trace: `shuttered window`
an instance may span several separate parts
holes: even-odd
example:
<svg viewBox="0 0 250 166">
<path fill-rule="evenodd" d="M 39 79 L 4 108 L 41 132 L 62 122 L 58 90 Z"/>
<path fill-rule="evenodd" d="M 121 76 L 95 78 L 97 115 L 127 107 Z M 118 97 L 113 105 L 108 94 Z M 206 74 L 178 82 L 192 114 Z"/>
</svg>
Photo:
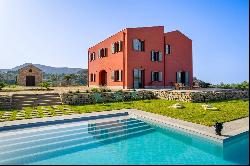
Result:
<svg viewBox="0 0 250 166">
<path fill-rule="evenodd" d="M 91 53 L 89 55 L 89 60 L 91 61 L 95 60 L 95 52 Z"/>
<path fill-rule="evenodd" d="M 152 62 L 156 61 L 161 62 L 162 60 L 162 52 L 160 51 L 156 51 L 152 50 L 151 53 L 151 61 L 154 61 Z"/>
<path fill-rule="evenodd" d="M 162 72 L 151 72 L 151 81 L 154 82 L 152 81 L 157 81 L 161 82 L 163 80 L 162 76 Z"/>
<path fill-rule="evenodd" d="M 90 76 L 90 82 L 95 82 L 96 80 L 96 74 L 91 73 Z"/>
<path fill-rule="evenodd" d="M 112 81 L 117 82 L 122 81 L 122 70 L 114 70 L 113 72 L 112 70 L 111 79 Z"/>
<path fill-rule="evenodd" d="M 114 54 L 122 51 L 123 47 L 122 49 L 123 46 L 122 45 L 123 42 L 121 41 L 117 41 L 119 42 L 115 42 L 111 44 L 111 53 Z"/>
<path fill-rule="evenodd" d="M 145 51 L 145 41 L 142 41 L 138 39 L 133 39 L 133 49 L 137 51 Z"/>
<path fill-rule="evenodd" d="M 108 55 L 107 50 L 109 49 L 105 48 L 102 48 L 98 50 L 98 58 L 102 58 L 107 56 Z"/>
</svg>

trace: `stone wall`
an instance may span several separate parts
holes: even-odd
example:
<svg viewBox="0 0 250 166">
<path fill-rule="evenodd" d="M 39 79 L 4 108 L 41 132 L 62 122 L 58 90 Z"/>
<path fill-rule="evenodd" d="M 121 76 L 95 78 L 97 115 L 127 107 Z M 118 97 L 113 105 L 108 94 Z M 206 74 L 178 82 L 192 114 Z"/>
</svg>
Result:
<svg viewBox="0 0 250 166">
<path fill-rule="evenodd" d="M 132 92 L 126 91 L 122 91 L 124 92 L 112 92 L 92 93 L 65 93 L 61 94 L 61 96 L 63 104 L 76 105 L 80 105 L 98 103 L 108 102 L 123 101 L 139 100 L 146 99 L 151 99 L 155 98 L 154 94 L 150 91 L 130 91 Z"/>
<path fill-rule="evenodd" d="M 12 105 L 11 100 L 11 96 L 3 95 L 5 96 L 0 96 L 0 110 L 11 109 Z"/>
<path fill-rule="evenodd" d="M 38 68 L 30 64 L 30 65 L 27 66 L 22 68 L 18 71 L 17 81 L 18 85 L 22 86 L 26 86 L 26 76 L 34 76 L 35 78 L 35 86 L 40 86 L 38 85 L 42 82 L 43 78 L 43 74 L 42 71 Z"/>
<path fill-rule="evenodd" d="M 185 90 L 187 91 L 165 90 L 154 90 L 153 92 L 156 97 L 159 98 L 169 100 L 175 100 L 189 102 L 198 102 L 217 101 L 226 100 L 239 99 L 249 98 L 249 93 L 248 91 L 232 90 L 226 90 L 206 91 L 191 91 Z"/>
</svg>

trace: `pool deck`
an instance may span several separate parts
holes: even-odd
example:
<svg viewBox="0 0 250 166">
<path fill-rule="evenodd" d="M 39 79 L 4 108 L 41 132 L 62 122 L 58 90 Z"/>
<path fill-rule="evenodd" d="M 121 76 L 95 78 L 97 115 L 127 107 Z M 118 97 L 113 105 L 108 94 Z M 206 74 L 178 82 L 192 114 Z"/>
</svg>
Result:
<svg viewBox="0 0 250 166">
<path fill-rule="evenodd" d="M 134 117 L 138 119 L 155 123 L 158 125 L 165 126 L 173 128 L 197 135 L 201 136 L 220 143 L 224 143 L 243 133 L 249 132 L 249 117 L 236 120 L 229 122 L 224 123 L 224 127 L 221 136 L 215 134 L 214 127 L 210 127 L 189 122 L 164 116 L 151 113 L 134 109 L 120 109 L 122 110 L 117 110 L 98 112 L 89 113 L 81 114 L 68 115 L 44 118 L 28 119 L 16 121 L 9 121 L 0 123 L 0 129 L 5 128 L 11 126 L 29 125 L 46 122 L 46 123 L 51 122 L 58 121 L 62 122 L 65 120 L 79 119 L 91 117 L 95 117 L 109 115 L 108 120 L 112 119 L 112 115 L 117 115 L 121 117 L 121 118 L 126 117 Z M 3 136 L 15 133 L 24 129 L 14 129 L 16 130 L 4 131 L 0 131 L 0 137 Z M 86 122 L 93 121 L 93 118 L 88 120 L 83 120 Z M 126 113 L 127 111 L 128 115 L 119 115 L 119 114 Z M 113 118 L 117 119 L 117 116 Z M 98 119 L 99 121 L 103 119 Z M 38 128 L 40 127 L 35 127 Z"/>
</svg>

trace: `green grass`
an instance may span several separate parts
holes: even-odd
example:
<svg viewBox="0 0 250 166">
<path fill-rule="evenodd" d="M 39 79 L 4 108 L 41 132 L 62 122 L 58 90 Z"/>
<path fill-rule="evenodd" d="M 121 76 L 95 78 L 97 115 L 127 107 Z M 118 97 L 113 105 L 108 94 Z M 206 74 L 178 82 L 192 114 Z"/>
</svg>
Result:
<svg viewBox="0 0 250 166">
<path fill-rule="evenodd" d="M 163 100 L 157 99 L 159 100 L 147 100 L 124 102 L 120 102 L 100 104 L 96 104 L 80 106 L 61 105 L 56 109 L 61 111 L 62 115 L 66 115 L 70 114 L 69 108 L 74 114 L 78 114 L 113 110 L 118 109 L 129 108 L 133 108 L 144 111 L 162 115 L 191 122 L 208 126 L 214 125 L 216 121 L 221 122 L 225 122 L 234 120 L 249 116 L 249 100 L 245 101 L 241 100 L 236 100 L 213 102 L 208 103 L 220 109 L 215 111 L 209 110 L 203 110 L 201 105 L 205 103 L 191 103 L 172 101 Z M 28 119 L 32 118 L 30 114 L 35 108 L 25 108 L 25 118 Z M 51 114 L 51 116 L 57 116 L 55 109 L 49 106 L 45 106 L 48 110 L 44 111 Z M 186 107 L 182 109 L 167 108 L 175 103 L 180 103 Z M 16 114 L 19 112 L 15 109 L 12 114 L 9 118 L 3 120 L 5 121 L 12 120 L 16 120 Z M 37 107 L 38 117 L 42 118 L 47 116 L 43 113 L 42 107 Z M 0 120 L 3 115 L 4 111 L 0 111 Z"/>
</svg>

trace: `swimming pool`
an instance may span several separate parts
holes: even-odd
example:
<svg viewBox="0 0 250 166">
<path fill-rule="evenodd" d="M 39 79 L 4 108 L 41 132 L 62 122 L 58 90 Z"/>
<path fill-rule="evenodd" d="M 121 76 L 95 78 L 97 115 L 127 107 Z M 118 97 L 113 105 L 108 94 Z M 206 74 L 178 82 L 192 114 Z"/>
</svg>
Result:
<svg viewBox="0 0 250 166">
<path fill-rule="evenodd" d="M 207 139 L 170 128 L 156 126 L 153 124 L 134 118 L 126 118 L 113 118 L 109 120 L 99 121 L 80 122 L 67 124 L 53 125 L 42 127 L 35 127 L 31 129 L 24 129 L 20 132 L 0 137 L 0 164 L 249 164 L 249 157 L 248 159 L 249 152 L 249 134 L 247 133 L 239 138 L 229 142 L 224 145 Z"/>
</svg>

